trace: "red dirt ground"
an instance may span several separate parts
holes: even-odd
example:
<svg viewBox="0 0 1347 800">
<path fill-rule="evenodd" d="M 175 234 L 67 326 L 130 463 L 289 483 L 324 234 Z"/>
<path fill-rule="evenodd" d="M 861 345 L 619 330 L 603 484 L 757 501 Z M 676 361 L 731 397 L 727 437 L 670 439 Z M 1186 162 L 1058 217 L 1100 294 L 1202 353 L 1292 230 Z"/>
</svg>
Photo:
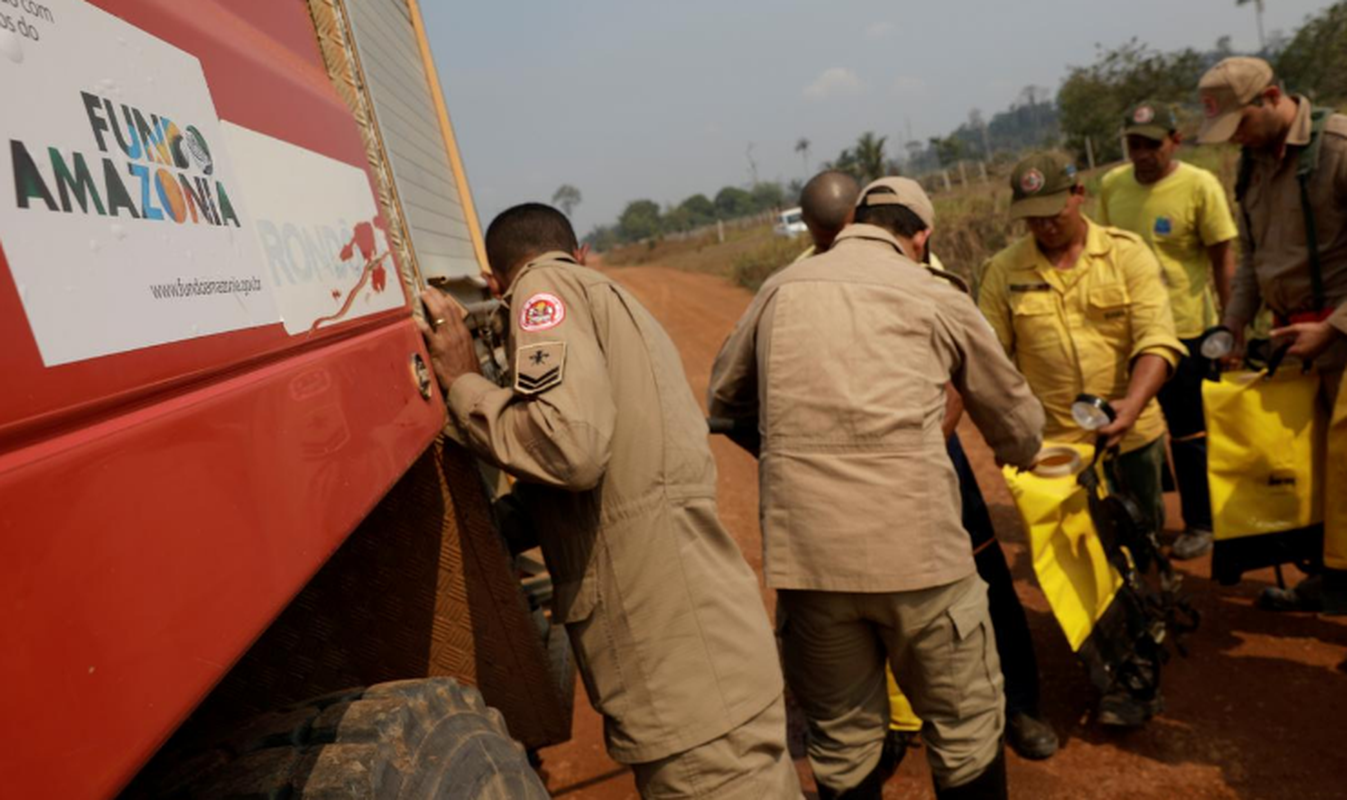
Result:
<svg viewBox="0 0 1347 800">
<path fill-rule="evenodd" d="M 1094 695 L 1034 581 L 1020 525 L 1000 475 L 984 442 L 965 418 L 960 433 L 989 504 L 1031 624 L 1041 668 L 1044 712 L 1062 738 L 1062 750 L 1050 760 L 1032 763 L 1009 754 L 1010 791 L 1015 797 L 1123 800 L 1154 798 L 1276 800 L 1325 800 L 1347 798 L 1347 619 L 1300 614 L 1279 616 L 1258 611 L 1251 605 L 1259 589 L 1274 582 L 1272 570 L 1245 576 L 1243 584 L 1226 590 L 1209 581 L 1209 559 L 1182 563 L 1187 589 L 1204 617 L 1202 627 L 1189 641 L 1191 657 L 1172 660 L 1163 675 L 1168 711 L 1142 730 L 1119 734 L 1089 724 Z M 607 270 L 639 297 L 666 328 L 679 348 L 694 392 L 703 398 L 713 357 L 752 295 L 716 276 L 654 267 Z M 578 687 L 573 740 L 542 752 L 544 773 L 553 796 L 570 800 L 623 800 L 637 797 L 631 775 L 605 755 L 600 720 Z M 719 502 L 721 517 L 741 546 L 746 558 L 761 577 L 761 542 L 757 524 L 757 462 L 721 437 L 713 437 L 712 446 L 720 471 Z M 923 749 L 912 750 L 883 792 L 886 798 L 933 798 Z M 796 762 L 809 797 L 815 797 L 807 763 L 801 756 Z M 1178 523 L 1177 496 L 1168 497 L 1170 527 Z M 772 609 L 771 591 L 764 588 L 764 603 Z"/>
</svg>

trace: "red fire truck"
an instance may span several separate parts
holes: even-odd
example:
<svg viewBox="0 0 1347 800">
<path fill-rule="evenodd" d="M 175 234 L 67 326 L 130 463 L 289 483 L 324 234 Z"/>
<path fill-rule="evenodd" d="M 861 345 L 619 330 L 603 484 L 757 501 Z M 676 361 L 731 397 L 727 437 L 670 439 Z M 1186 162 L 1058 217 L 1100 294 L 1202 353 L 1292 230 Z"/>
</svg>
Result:
<svg viewBox="0 0 1347 800">
<path fill-rule="evenodd" d="M 564 635 L 553 635 L 543 610 L 547 579 L 501 537 L 492 503 L 499 478 L 438 437 L 446 415 L 412 319 L 417 291 L 429 282 L 478 300 L 484 259 L 478 225 L 415 0 L 5 0 L 0 3 L 0 83 L 5 98 L 0 161 L 0 562 L 0 770 L 8 797 L 94 798 L 114 795 L 192 797 L 546 797 L 523 752 L 568 738 L 573 681 Z"/>
</svg>

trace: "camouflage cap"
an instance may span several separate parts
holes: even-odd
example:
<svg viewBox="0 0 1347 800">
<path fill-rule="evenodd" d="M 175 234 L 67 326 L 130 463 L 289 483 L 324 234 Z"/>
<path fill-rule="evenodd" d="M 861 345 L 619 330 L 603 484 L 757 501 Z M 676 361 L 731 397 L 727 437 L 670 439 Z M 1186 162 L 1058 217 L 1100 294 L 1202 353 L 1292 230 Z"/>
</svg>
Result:
<svg viewBox="0 0 1347 800">
<path fill-rule="evenodd" d="M 923 188 L 913 179 L 902 177 L 885 177 L 877 180 L 869 184 L 863 189 L 857 202 L 857 207 L 885 205 L 902 205 L 914 213 L 929 228 L 934 228 L 935 214 L 933 205 Z"/>
<path fill-rule="evenodd" d="M 1009 213 L 1012 219 L 1057 216 L 1065 207 L 1071 191 L 1078 183 L 1075 165 L 1064 157 L 1051 153 L 1036 153 L 1022 160 L 1015 167 L 1011 176 L 1012 200 Z"/>
<path fill-rule="evenodd" d="M 1231 57 L 1221 61 L 1205 73 L 1198 84 L 1205 115 L 1205 119 L 1198 133 L 1198 141 L 1205 144 L 1227 142 L 1235 132 L 1240 122 L 1242 109 L 1256 98 L 1266 88 L 1274 82 L 1274 74 L 1270 65 L 1262 59 L 1250 57 Z"/>
<path fill-rule="evenodd" d="M 1178 123 L 1172 109 L 1167 105 L 1145 101 L 1127 110 L 1124 119 L 1124 134 L 1141 136 L 1159 143 L 1178 130 Z"/>
</svg>

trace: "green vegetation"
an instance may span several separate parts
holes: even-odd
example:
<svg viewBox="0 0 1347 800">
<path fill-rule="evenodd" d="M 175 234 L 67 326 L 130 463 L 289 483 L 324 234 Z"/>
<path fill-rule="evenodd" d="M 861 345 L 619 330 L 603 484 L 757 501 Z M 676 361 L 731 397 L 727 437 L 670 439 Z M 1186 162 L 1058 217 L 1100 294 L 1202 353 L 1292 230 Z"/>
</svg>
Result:
<svg viewBox="0 0 1347 800">
<path fill-rule="evenodd" d="M 1127 107 L 1146 99 L 1175 106 L 1185 127 L 1194 129 L 1200 117 L 1195 88 L 1202 74 L 1217 61 L 1235 54 L 1225 37 L 1211 51 L 1201 52 L 1190 48 L 1166 53 L 1152 49 L 1134 39 L 1112 50 L 1102 51 L 1092 66 L 1072 68 L 1056 96 L 1066 145 L 1083 163 L 1087 136 L 1099 163 L 1121 158 L 1120 121 Z M 1275 34 L 1259 55 L 1269 60 L 1289 92 L 1306 94 L 1319 104 L 1342 104 L 1347 98 L 1347 0 L 1341 0 L 1308 19 L 1289 41 Z"/>
<path fill-rule="evenodd" d="M 1180 106 L 1194 98 L 1196 86 L 1210 59 L 1192 49 L 1168 53 L 1157 52 L 1134 39 L 1111 51 L 1102 52 L 1096 62 L 1090 66 L 1072 68 L 1058 93 L 1058 103 L 1066 146 L 1084 160 L 1089 140 L 1097 164 L 1122 158 L 1121 123 L 1127 108 L 1143 100 Z"/>
<path fill-rule="evenodd" d="M 1321 104 L 1337 104 L 1340 108 L 1347 100 L 1347 2 L 1338 2 L 1306 22 L 1276 59 L 1275 68 L 1292 90 L 1304 92 Z"/>
<path fill-rule="evenodd" d="M 663 209 L 654 201 L 647 198 L 628 202 L 614 226 L 597 226 L 583 239 L 597 251 L 609 251 L 616 247 L 673 234 L 685 234 L 721 221 L 730 221 L 765 213 L 784 206 L 798 194 L 798 189 L 788 197 L 787 192 L 780 184 L 772 181 L 762 181 L 747 189 L 731 186 L 724 187 L 711 199 L 700 193 L 690 196 L 677 205 Z"/>
<path fill-rule="evenodd" d="M 734 258 L 731 276 L 735 283 L 755 292 L 770 275 L 793 262 L 809 245 L 807 237 L 800 237 L 775 237 L 770 241 L 748 252 Z"/>
</svg>

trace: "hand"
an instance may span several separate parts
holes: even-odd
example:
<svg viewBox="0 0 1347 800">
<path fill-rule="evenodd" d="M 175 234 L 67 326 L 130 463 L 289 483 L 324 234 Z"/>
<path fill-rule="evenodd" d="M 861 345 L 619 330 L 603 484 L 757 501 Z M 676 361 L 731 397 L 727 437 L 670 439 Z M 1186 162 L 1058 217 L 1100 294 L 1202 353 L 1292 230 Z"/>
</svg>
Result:
<svg viewBox="0 0 1347 800">
<path fill-rule="evenodd" d="M 435 289 L 426 289 L 420 294 L 430 322 L 419 319 L 414 320 L 426 341 L 431 358 L 431 365 L 445 393 L 462 373 L 480 373 L 480 364 L 477 358 L 470 332 L 464 322 L 461 308 L 450 298 Z"/>
<path fill-rule="evenodd" d="M 1326 321 L 1293 324 L 1272 330 L 1271 335 L 1276 339 L 1292 341 L 1287 354 L 1307 361 L 1313 360 L 1337 340 L 1342 334 Z"/>
<path fill-rule="evenodd" d="M 1136 423 L 1145 406 L 1145 402 L 1131 397 L 1123 397 L 1109 402 L 1116 414 L 1115 421 L 1098 430 L 1099 434 L 1106 437 L 1105 448 L 1111 448 L 1118 444 Z"/>
<path fill-rule="evenodd" d="M 1226 320 L 1222 325 L 1231 331 L 1233 339 L 1231 350 L 1228 354 L 1220 359 L 1221 370 L 1230 371 L 1243 369 L 1246 349 L 1245 331 L 1247 325 L 1244 321 Z"/>
</svg>

